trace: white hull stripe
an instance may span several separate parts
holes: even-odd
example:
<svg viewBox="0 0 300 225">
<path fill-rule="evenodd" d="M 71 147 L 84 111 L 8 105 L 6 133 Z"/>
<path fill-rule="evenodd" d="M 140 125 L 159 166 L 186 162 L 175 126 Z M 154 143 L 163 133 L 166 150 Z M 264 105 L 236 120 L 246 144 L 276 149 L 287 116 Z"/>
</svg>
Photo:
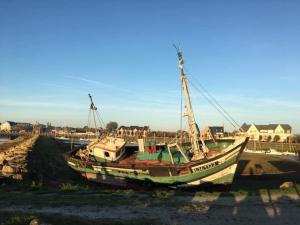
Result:
<svg viewBox="0 0 300 225">
<path fill-rule="evenodd" d="M 229 174 L 233 174 L 233 176 L 235 172 L 237 167 L 237 164 L 234 164 L 216 173 L 201 179 L 190 182 L 186 184 L 178 185 L 178 187 L 186 187 L 199 185 L 203 183 L 209 182 L 213 182 L 215 180 L 223 177 Z"/>
<path fill-rule="evenodd" d="M 239 148 L 235 150 L 234 151 L 227 155 L 222 156 L 222 157 L 215 160 L 211 161 L 210 162 L 198 165 L 191 168 L 193 172 L 198 172 L 198 169 L 206 166 L 208 167 L 212 165 L 217 165 L 216 163 L 218 163 L 218 165 L 222 164 L 231 159 L 238 156 L 236 155 L 239 154 L 240 150 L 240 148 Z"/>
</svg>

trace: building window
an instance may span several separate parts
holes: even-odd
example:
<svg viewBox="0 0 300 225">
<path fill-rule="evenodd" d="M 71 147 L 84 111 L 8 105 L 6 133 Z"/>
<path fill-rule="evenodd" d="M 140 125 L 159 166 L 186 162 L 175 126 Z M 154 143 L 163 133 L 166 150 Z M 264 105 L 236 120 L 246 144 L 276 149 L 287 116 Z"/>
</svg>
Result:
<svg viewBox="0 0 300 225">
<path fill-rule="evenodd" d="M 110 154 L 108 152 L 104 152 L 105 156 L 106 157 L 110 157 Z"/>
</svg>

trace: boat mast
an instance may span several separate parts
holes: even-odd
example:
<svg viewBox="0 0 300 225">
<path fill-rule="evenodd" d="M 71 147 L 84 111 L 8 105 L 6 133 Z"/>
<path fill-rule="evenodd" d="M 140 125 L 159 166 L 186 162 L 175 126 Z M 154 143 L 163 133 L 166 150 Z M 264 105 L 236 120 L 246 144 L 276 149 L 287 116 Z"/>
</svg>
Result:
<svg viewBox="0 0 300 225">
<path fill-rule="evenodd" d="M 182 55 L 182 54 L 179 49 L 175 46 L 176 49 L 179 62 L 179 67 L 181 74 L 181 83 L 183 91 L 185 98 L 187 113 L 189 129 L 190 136 L 193 154 L 193 160 L 197 160 L 205 157 L 206 147 L 203 139 L 201 139 L 202 145 L 202 150 L 201 148 L 198 141 L 198 137 L 200 132 L 195 120 L 191 103 L 188 86 L 187 85 L 187 78 L 184 72 L 183 65 L 184 67 L 184 61 Z"/>
<path fill-rule="evenodd" d="M 92 111 L 94 124 L 95 128 L 95 132 L 96 138 L 99 137 L 97 126 L 96 121 L 95 114 L 95 110 L 96 112 L 97 108 L 94 104 L 92 98 L 92 97 L 89 93 L 88 95 L 90 99 L 91 104 L 90 105 L 90 111 Z"/>
</svg>

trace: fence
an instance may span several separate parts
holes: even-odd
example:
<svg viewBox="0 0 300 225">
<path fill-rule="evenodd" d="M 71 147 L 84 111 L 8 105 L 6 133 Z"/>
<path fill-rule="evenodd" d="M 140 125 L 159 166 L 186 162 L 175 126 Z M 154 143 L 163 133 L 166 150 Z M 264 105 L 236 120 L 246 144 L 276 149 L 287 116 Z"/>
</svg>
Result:
<svg viewBox="0 0 300 225">
<path fill-rule="evenodd" d="M 300 144 L 298 143 L 286 143 L 268 142 L 259 142 L 249 141 L 247 145 L 247 148 L 253 150 L 265 150 L 274 149 L 281 152 L 299 152 L 300 150 Z"/>
</svg>

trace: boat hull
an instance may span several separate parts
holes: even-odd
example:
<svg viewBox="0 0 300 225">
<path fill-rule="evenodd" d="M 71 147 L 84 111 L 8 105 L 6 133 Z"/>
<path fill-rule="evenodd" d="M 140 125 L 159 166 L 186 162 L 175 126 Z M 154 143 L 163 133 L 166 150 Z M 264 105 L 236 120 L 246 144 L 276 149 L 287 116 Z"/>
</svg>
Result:
<svg viewBox="0 0 300 225">
<path fill-rule="evenodd" d="M 191 162 L 184 164 L 165 166 L 143 166 L 133 165 L 121 166 L 117 164 L 110 163 L 95 163 L 83 164 L 75 160 L 71 157 L 67 160 L 70 167 L 81 174 L 85 178 L 92 181 L 111 185 L 124 186 L 128 187 L 138 185 L 146 185 L 163 186 L 184 188 L 189 187 L 193 187 L 205 184 L 218 185 L 226 185 L 232 183 L 236 171 L 238 158 L 244 149 L 247 142 L 247 139 L 234 147 L 225 153 L 208 160 L 200 160 Z"/>
<path fill-rule="evenodd" d="M 238 164 L 234 164 L 216 173 L 203 178 L 199 177 L 199 179 L 190 182 L 184 183 L 180 183 L 182 182 L 172 184 L 160 183 L 154 183 L 153 181 L 147 180 L 132 179 L 124 177 L 110 175 L 98 173 L 90 172 L 81 172 L 81 176 L 85 178 L 90 181 L 95 182 L 102 184 L 124 187 L 150 186 L 167 186 L 171 188 L 185 188 L 194 187 L 202 185 L 230 185 L 233 181 L 237 165 Z M 73 168 L 77 171 L 79 170 Z"/>
</svg>

